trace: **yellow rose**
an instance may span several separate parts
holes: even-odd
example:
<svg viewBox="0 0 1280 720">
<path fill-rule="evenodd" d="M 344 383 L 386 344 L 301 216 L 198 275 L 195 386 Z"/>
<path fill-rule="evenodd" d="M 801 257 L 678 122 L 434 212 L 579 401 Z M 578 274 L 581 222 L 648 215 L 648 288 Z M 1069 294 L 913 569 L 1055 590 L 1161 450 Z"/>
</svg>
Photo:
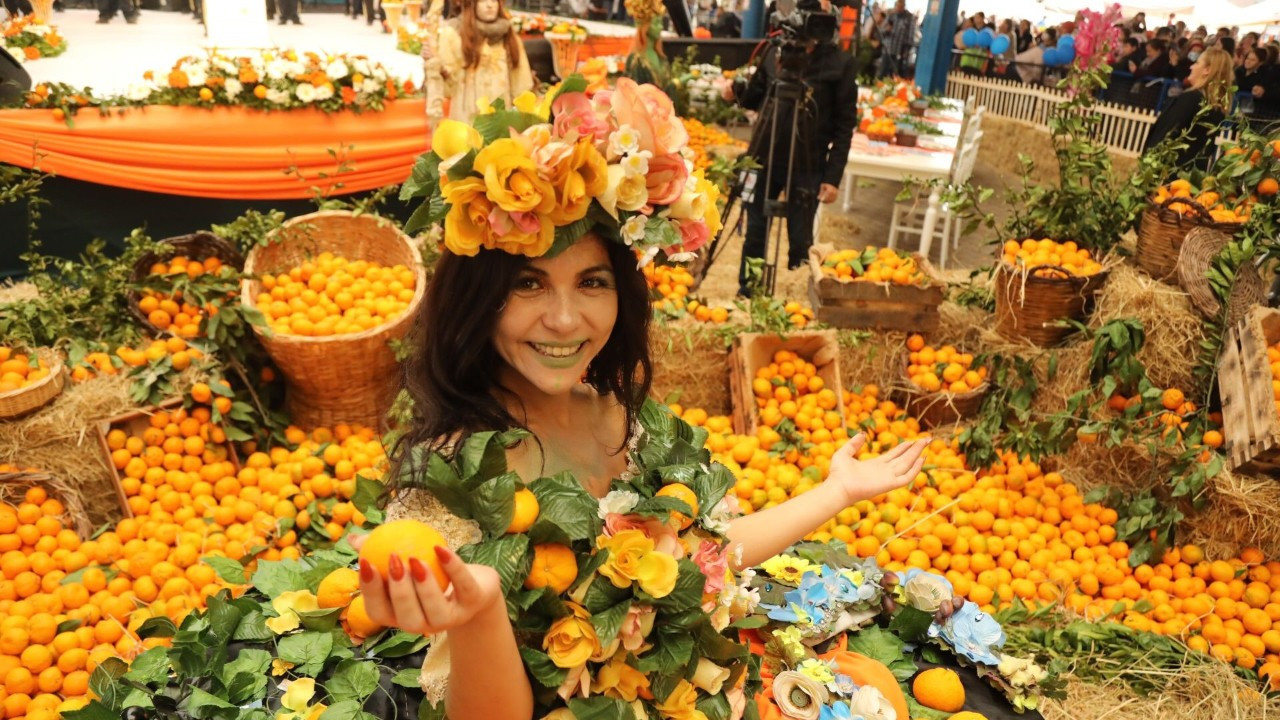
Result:
<svg viewBox="0 0 1280 720">
<path fill-rule="evenodd" d="M 573 611 L 571 615 L 555 620 L 543 641 L 543 648 L 557 667 L 572 668 L 583 665 L 599 648 L 598 638 L 590 621 L 590 614 L 582 607 L 574 603 L 570 602 L 565 604 Z"/>
<path fill-rule="evenodd" d="M 487 197 L 500 208 L 509 212 L 525 212 L 548 213 L 554 208 L 555 200 L 554 190 L 548 182 L 539 177 L 535 161 L 528 155 L 522 142 L 515 139 L 506 138 L 492 142 L 478 153 L 472 169 L 484 177 Z"/>
<path fill-rule="evenodd" d="M 610 537 L 600 536 L 597 541 L 598 548 L 608 551 L 608 557 L 598 571 L 619 588 L 629 587 L 639 576 L 642 559 L 654 552 L 654 542 L 639 530 L 623 530 Z"/>
<path fill-rule="evenodd" d="M 664 552 L 656 551 L 647 554 L 640 560 L 637 579 L 642 590 L 654 598 L 661 598 L 670 594 L 673 590 L 678 574 L 678 564 L 674 557 Z"/>
<path fill-rule="evenodd" d="M 569 157 L 552 169 L 551 182 L 556 192 L 556 204 L 550 214 L 552 222 L 558 226 L 568 225 L 584 217 L 592 200 L 605 191 L 607 182 L 607 162 L 589 139 L 578 140 Z"/>
<path fill-rule="evenodd" d="M 297 591 L 285 591 L 272 601 L 272 606 L 278 616 L 267 619 L 265 623 L 267 627 L 277 634 L 284 634 L 300 627 L 301 621 L 299 613 L 320 610 L 316 596 L 306 589 Z"/>
<path fill-rule="evenodd" d="M 609 697 L 617 698 L 630 702 L 635 701 L 638 696 L 638 689 L 650 687 L 649 679 L 642 672 L 627 664 L 626 659 L 626 651 L 613 656 L 607 664 L 600 668 L 592 685 L 592 693 L 602 693 Z"/>
<path fill-rule="evenodd" d="M 458 255 L 475 256 L 481 247 L 493 248 L 488 218 L 493 206 L 485 194 L 485 182 L 479 178 L 467 177 L 443 186 L 443 197 L 451 207 L 445 219 L 444 241 L 448 250 Z"/>
<path fill-rule="evenodd" d="M 515 109 L 520 111 L 538 116 L 545 120 L 549 117 L 551 104 L 553 93 L 549 92 L 540 99 L 533 92 L 526 91 L 515 98 L 514 97 L 512 104 Z"/>
<path fill-rule="evenodd" d="M 437 126 L 432 135 L 431 147 L 444 162 L 464 155 L 471 150 L 481 148 L 483 144 L 483 138 L 475 128 L 465 123 L 455 120 L 445 119 Z"/>
<path fill-rule="evenodd" d="M 604 192 L 599 195 L 598 199 L 603 209 L 616 219 L 619 210 L 638 211 L 648 203 L 649 196 L 644 175 L 637 175 L 628 177 L 622 165 L 615 164 L 607 166 L 607 178 Z"/>
<path fill-rule="evenodd" d="M 546 253 L 554 242 L 555 227 L 548 215 L 530 212 L 510 214 L 499 209 L 491 217 L 490 229 L 493 237 L 491 246 L 507 253 L 538 257 Z"/>
<path fill-rule="evenodd" d="M 676 687 L 666 699 L 658 703 L 656 707 L 662 717 L 668 720 L 707 720 L 706 715 L 696 708 L 697 694 L 697 689 L 686 680 L 681 680 Z"/>
<path fill-rule="evenodd" d="M 696 173 L 697 179 L 697 191 L 705 196 L 706 200 L 704 219 L 711 237 L 715 237 L 720 231 L 722 226 L 720 212 L 718 205 L 720 194 L 719 188 L 713 183 L 705 179 L 702 175 L 702 170 Z"/>
</svg>

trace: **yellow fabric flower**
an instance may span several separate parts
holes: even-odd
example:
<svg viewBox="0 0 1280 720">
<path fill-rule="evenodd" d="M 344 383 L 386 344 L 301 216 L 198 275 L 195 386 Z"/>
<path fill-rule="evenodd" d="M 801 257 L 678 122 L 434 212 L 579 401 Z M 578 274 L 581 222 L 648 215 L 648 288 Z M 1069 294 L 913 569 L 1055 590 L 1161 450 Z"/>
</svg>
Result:
<svg viewBox="0 0 1280 720">
<path fill-rule="evenodd" d="M 575 222 L 585 216 L 592 199 L 604 193 L 608 180 L 607 162 L 588 137 L 578 141 L 567 159 L 554 168 L 550 180 L 556 192 L 556 203 L 549 216 L 555 225 L 562 226 Z"/>
<path fill-rule="evenodd" d="M 472 168 L 484 177 L 487 196 L 498 207 L 510 213 L 523 212 L 550 213 L 555 204 L 554 190 L 549 183 L 539 177 L 535 161 L 526 153 L 524 144 L 515 139 L 505 138 L 492 142 L 478 153 Z"/>
<path fill-rule="evenodd" d="M 642 590 L 654 598 L 661 598 L 670 594 L 673 590 L 678 574 L 678 563 L 674 557 L 661 551 L 655 551 L 647 554 L 641 559 L 637 579 Z"/>
<path fill-rule="evenodd" d="M 610 537 L 601 535 L 597 540 L 597 547 L 610 553 L 603 565 L 599 568 L 599 572 L 606 577 L 618 588 L 627 588 L 639 577 L 641 562 L 644 557 L 654 551 L 654 542 L 639 530 L 623 530 Z"/>
<path fill-rule="evenodd" d="M 274 676 L 280 676 L 295 666 L 293 663 L 275 657 L 272 661 L 271 674 Z"/>
<path fill-rule="evenodd" d="M 302 678 L 289 683 L 281 700 L 282 709 L 276 715 L 276 720 L 316 720 L 328 707 L 323 703 L 311 704 L 311 700 L 314 696 L 316 684 L 314 678 Z"/>
<path fill-rule="evenodd" d="M 677 686 L 667 698 L 657 704 L 656 708 L 664 719 L 671 720 L 707 720 L 706 714 L 696 708 L 698 690 L 686 680 L 681 680 Z"/>
<path fill-rule="evenodd" d="M 574 668 L 582 665 L 599 650 L 599 640 L 590 621 L 590 614 L 581 606 L 575 603 L 569 602 L 565 604 L 571 609 L 571 615 L 559 619 L 554 622 L 543 640 L 543 648 L 556 666 L 563 668 Z"/>
<path fill-rule="evenodd" d="M 315 595 L 306 589 L 297 591 L 286 591 L 272 601 L 272 606 L 279 617 L 267 619 L 265 623 L 268 628 L 278 635 L 297 629 L 301 623 L 299 613 L 320 609 Z"/>
<path fill-rule="evenodd" d="M 435 129 L 432 136 L 432 148 L 441 159 L 445 161 L 462 156 L 473 149 L 480 149 L 483 144 L 483 139 L 478 130 L 468 124 L 456 120 L 444 119 Z"/>
<path fill-rule="evenodd" d="M 540 98 L 530 91 L 525 91 L 513 99 L 512 104 L 514 108 L 522 112 L 536 115 L 545 120 L 549 118 L 552 99 L 554 95 L 551 91 Z"/>
<path fill-rule="evenodd" d="M 649 688 L 650 682 L 644 673 L 626 663 L 626 651 L 613 655 L 608 663 L 600 668 L 592 685 L 592 693 L 602 693 L 609 697 L 617 698 L 630 702 L 637 700 L 639 688 Z"/>
<path fill-rule="evenodd" d="M 720 231 L 722 227 L 720 211 L 718 204 L 720 193 L 718 186 L 703 177 L 703 171 L 699 170 L 694 174 L 697 179 L 696 191 L 706 197 L 706 202 L 704 220 L 708 228 L 709 236 L 714 238 Z"/>
<path fill-rule="evenodd" d="M 485 194 L 485 183 L 481 178 L 468 177 L 448 184 L 443 189 L 443 196 L 450 209 L 445 219 L 444 242 L 449 251 L 458 255 L 475 256 L 481 247 L 494 247 L 488 219 L 493 206 Z"/>
</svg>

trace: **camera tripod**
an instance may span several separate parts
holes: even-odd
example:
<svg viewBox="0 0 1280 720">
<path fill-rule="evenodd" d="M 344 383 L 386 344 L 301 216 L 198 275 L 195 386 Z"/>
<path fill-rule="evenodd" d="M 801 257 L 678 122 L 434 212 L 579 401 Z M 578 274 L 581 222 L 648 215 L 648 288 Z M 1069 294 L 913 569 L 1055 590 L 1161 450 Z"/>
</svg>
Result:
<svg viewBox="0 0 1280 720">
<path fill-rule="evenodd" d="M 779 76 L 771 80 L 759 112 L 746 154 L 757 159 L 763 166 L 761 170 L 741 173 L 729 191 L 721 218 L 722 230 L 709 246 L 703 264 L 696 274 L 696 283 L 700 284 L 723 250 L 728 218 L 735 204 L 741 201 L 744 205 L 732 232 L 736 232 L 744 221 L 746 213 L 745 203 L 756 202 L 756 193 L 763 193 L 763 211 L 765 222 L 764 262 L 761 281 L 762 288 L 770 295 L 775 293 L 778 262 L 782 246 L 781 227 L 776 222 L 780 217 L 785 221 L 792 203 L 801 211 L 816 213 L 817 198 L 813 188 L 796 186 L 794 182 L 797 167 L 806 173 L 814 170 L 808 133 L 812 131 L 810 120 L 811 91 L 799 80 L 798 64 L 804 60 L 802 52 L 795 48 L 780 47 L 778 55 Z M 785 174 L 781 180 L 782 199 L 773 198 L 776 148 L 783 137 L 787 143 Z"/>
</svg>

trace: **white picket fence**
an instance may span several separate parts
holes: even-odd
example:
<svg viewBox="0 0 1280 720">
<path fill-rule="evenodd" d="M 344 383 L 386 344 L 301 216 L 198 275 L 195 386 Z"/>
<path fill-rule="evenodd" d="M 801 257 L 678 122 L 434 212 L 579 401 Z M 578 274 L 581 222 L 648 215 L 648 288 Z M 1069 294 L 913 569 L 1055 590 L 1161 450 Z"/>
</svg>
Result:
<svg viewBox="0 0 1280 720">
<path fill-rule="evenodd" d="M 975 106 L 985 106 L 987 114 L 1022 121 L 1047 130 L 1052 109 L 1067 100 L 1066 91 L 1034 84 L 1026 84 L 1011 80 L 973 76 L 958 72 L 950 72 L 947 80 L 946 93 L 948 97 L 964 100 L 973 97 Z M 1094 106 L 1096 114 L 1101 117 L 1097 139 L 1118 153 L 1130 156 L 1140 155 L 1156 114 L 1152 111 L 1097 100 Z"/>
</svg>

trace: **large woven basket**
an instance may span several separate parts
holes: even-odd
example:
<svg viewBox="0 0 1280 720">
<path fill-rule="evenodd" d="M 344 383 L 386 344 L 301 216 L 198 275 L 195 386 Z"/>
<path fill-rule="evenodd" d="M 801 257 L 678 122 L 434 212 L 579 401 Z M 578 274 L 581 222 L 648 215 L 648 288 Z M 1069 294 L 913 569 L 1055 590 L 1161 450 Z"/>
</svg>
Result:
<svg viewBox="0 0 1280 720">
<path fill-rule="evenodd" d="M 1178 267 L 1179 282 L 1191 299 L 1192 303 L 1204 317 L 1215 320 L 1221 313 L 1221 304 L 1211 288 L 1207 276 L 1212 261 L 1232 239 L 1229 234 L 1216 230 L 1202 227 L 1194 229 L 1188 233 L 1182 247 Z M 1266 304 L 1267 289 L 1255 266 L 1247 263 L 1236 271 L 1235 281 L 1228 301 L 1227 326 L 1232 327 L 1242 320 L 1252 307 Z"/>
<path fill-rule="evenodd" d="M 389 221 L 369 214 L 357 215 L 344 211 L 323 211 L 288 220 L 275 234 L 272 242 L 254 249 L 246 260 L 245 272 L 252 277 L 242 283 L 242 302 L 251 307 L 261 291 L 260 274 L 284 272 L 328 250 L 351 261 L 364 260 L 387 265 L 403 264 L 417 274 L 415 292 L 405 312 L 392 321 L 359 333 L 321 337 L 258 333 L 260 341 L 285 376 L 287 391 L 287 407 L 294 423 L 306 427 L 329 426 L 341 422 L 380 426 L 397 392 L 397 362 L 388 343 L 406 336 L 413 324 L 425 293 L 426 277 L 417 246 Z"/>
<path fill-rule="evenodd" d="M 987 380 L 977 387 L 964 393 L 938 392 L 926 392 L 911 382 L 904 363 L 900 380 L 896 389 L 901 398 L 905 409 L 918 419 L 923 426 L 930 428 L 952 425 L 977 415 L 986 396 L 991 388 L 991 381 Z"/>
<path fill-rule="evenodd" d="M 176 256 L 183 255 L 193 259 L 202 260 L 209 257 L 216 257 L 226 266 L 230 266 L 239 271 L 244 267 L 244 258 L 232 244 L 208 231 L 199 231 L 191 234 L 163 239 L 160 243 L 167 246 L 145 254 L 136 261 L 132 270 L 131 279 L 134 283 L 141 283 L 149 276 L 151 267 L 159 262 L 166 262 Z M 140 293 L 130 290 L 127 294 L 128 309 L 141 325 L 154 335 L 161 336 L 171 334 L 168 330 L 161 330 L 150 322 L 146 314 L 139 307 Z"/>
<path fill-rule="evenodd" d="M 50 498 L 55 498 L 62 504 L 64 511 L 59 519 L 65 528 L 75 531 L 83 541 L 91 537 L 94 529 L 79 494 L 73 487 L 53 476 L 38 471 L 26 470 L 27 471 L 0 472 L 0 501 L 15 506 L 23 502 L 27 491 L 34 486 L 42 487 Z"/>
<path fill-rule="evenodd" d="M 1240 230 L 1241 224 L 1214 222 L 1207 209 L 1191 198 L 1171 197 L 1158 206 L 1150 207 L 1143 212 L 1138 232 L 1135 262 L 1142 270 L 1155 279 L 1168 280 L 1175 277 L 1181 248 L 1187 233 L 1196 227 L 1207 227 L 1231 234 Z M 1179 205 L 1186 207 L 1192 211 L 1189 216 L 1181 214 L 1173 208 Z"/>
<path fill-rule="evenodd" d="M 50 373 L 39 381 L 18 389 L 0 393 L 0 419 L 8 419 L 20 416 L 33 411 L 52 401 L 64 389 L 66 372 L 59 353 L 49 349 L 42 348 L 36 351 L 42 364 L 50 368 Z"/>
<path fill-rule="evenodd" d="M 1038 346 L 1047 347 L 1057 345 L 1075 330 L 1060 323 L 1064 318 L 1083 322 L 1091 311 L 1093 298 L 1105 282 L 1110 271 L 1104 270 L 1092 276 L 1080 277 L 1068 274 L 1065 270 L 1052 266 L 1039 266 L 1030 268 L 1024 273 L 1001 261 L 995 274 L 996 328 L 1005 337 L 1027 340 Z M 1050 270 L 1059 275 L 1052 277 L 1041 277 L 1035 274 L 1041 270 Z"/>
</svg>

